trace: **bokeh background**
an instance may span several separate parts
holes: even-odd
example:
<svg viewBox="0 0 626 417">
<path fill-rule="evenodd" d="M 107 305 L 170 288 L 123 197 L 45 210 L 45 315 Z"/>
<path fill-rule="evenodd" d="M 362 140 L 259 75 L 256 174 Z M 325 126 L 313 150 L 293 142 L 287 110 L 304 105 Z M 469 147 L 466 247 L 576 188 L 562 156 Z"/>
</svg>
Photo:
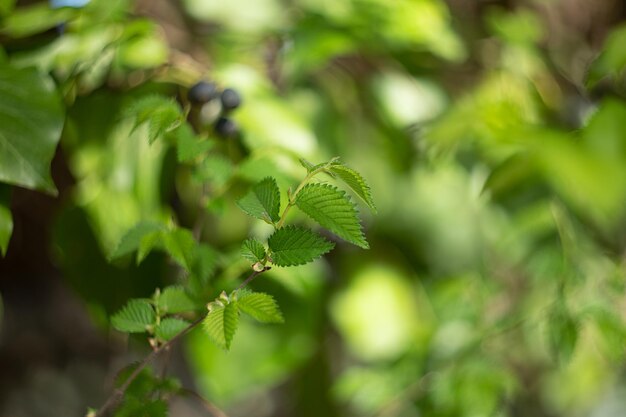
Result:
<svg viewBox="0 0 626 417">
<path fill-rule="evenodd" d="M 149 296 L 155 288 L 185 279 L 165 255 L 154 252 L 141 265 L 106 260 L 121 235 L 140 219 L 175 216 L 181 225 L 190 228 L 200 209 L 209 214 L 202 238 L 220 252 L 220 282 L 234 282 L 248 266 L 238 258 L 238 243 L 262 227 L 238 210 L 232 200 L 243 187 L 197 208 L 198 186 L 189 170 L 176 164 L 175 151 L 158 141 L 151 145 L 120 116 L 129 102 L 148 91 L 180 96 L 181 88 L 197 81 L 188 72 L 161 74 L 159 67 L 172 60 L 242 94 L 244 105 L 233 116 L 242 129 L 241 142 L 251 155 L 243 164 L 206 172 L 203 181 L 226 182 L 219 174 L 233 171 L 241 183 L 275 175 L 283 188 L 297 183 L 304 173 L 294 154 L 317 163 L 337 155 L 368 179 L 379 211 L 375 216 L 361 206 L 370 251 L 343 244 L 322 260 L 297 268 L 275 268 L 254 282 L 254 288 L 274 294 L 284 311 L 285 325 L 262 326 L 244 321 L 228 354 L 215 347 L 200 330 L 191 334 L 172 353 L 170 371 L 231 416 L 617 417 L 626 415 L 625 320 L 626 186 L 626 7 L 621 0 L 171 0 L 93 0 L 89 2 L 52 2 L 51 6 L 82 6 L 70 12 L 82 14 L 61 30 L 54 19 L 65 20 L 46 3 L 0 1 L 0 58 L 18 67 L 36 66 L 53 74 L 64 94 L 72 97 L 60 146 L 51 167 L 59 197 L 16 188 L 11 203 L 15 226 L 6 256 L 0 260 L 0 415 L 4 417 L 77 416 L 105 401 L 116 371 L 150 351 L 144 338 L 123 336 L 110 328 L 109 317 L 130 297 Z M 180 398 L 173 401 L 170 416 L 209 416 L 194 399 Z M 119 42 L 121 32 L 132 41 Z"/>
</svg>

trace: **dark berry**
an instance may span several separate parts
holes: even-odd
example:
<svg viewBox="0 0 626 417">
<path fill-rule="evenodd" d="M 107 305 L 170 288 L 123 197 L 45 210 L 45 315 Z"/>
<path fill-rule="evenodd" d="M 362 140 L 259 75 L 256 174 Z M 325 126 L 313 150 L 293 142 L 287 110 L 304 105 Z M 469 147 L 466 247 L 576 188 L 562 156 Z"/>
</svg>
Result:
<svg viewBox="0 0 626 417">
<path fill-rule="evenodd" d="M 208 102 L 216 97 L 216 85 L 213 83 L 201 81 L 191 87 L 188 92 L 188 97 L 189 101 L 195 104 L 203 104 Z"/>
<path fill-rule="evenodd" d="M 229 88 L 225 88 L 221 95 L 221 100 L 223 109 L 227 111 L 235 109 L 241 105 L 241 98 L 239 94 L 236 90 Z"/>
<path fill-rule="evenodd" d="M 239 128 L 237 124 L 232 120 L 224 117 L 220 117 L 216 123 L 215 128 L 216 133 L 221 136 L 227 138 L 231 138 L 236 136 L 239 132 Z"/>
</svg>

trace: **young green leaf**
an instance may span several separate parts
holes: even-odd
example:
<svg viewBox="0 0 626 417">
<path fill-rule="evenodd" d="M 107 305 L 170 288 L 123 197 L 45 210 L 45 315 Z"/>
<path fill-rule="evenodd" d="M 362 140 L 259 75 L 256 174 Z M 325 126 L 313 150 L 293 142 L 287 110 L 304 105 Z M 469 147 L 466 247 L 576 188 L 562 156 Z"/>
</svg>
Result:
<svg viewBox="0 0 626 417">
<path fill-rule="evenodd" d="M 149 142 L 152 143 L 159 137 L 175 129 L 181 124 L 183 117 L 181 110 L 176 102 L 166 97 L 156 95 L 152 95 L 137 100 L 129 109 L 128 113 L 135 118 L 135 128 L 144 123 L 148 123 Z"/>
<path fill-rule="evenodd" d="M 276 230 L 268 240 L 268 242 L 271 252 L 271 258 L 273 263 L 278 266 L 294 266 L 308 263 L 328 252 L 334 248 L 334 243 L 330 242 L 321 236 L 307 229 L 294 226 L 289 226 Z"/>
<path fill-rule="evenodd" d="M 123 332 L 134 333 L 139 333 L 146 332 L 149 326 L 154 324 L 156 317 L 154 309 L 148 301 L 139 299 L 131 299 L 123 308 L 111 317 L 111 323 L 115 329 Z"/>
<path fill-rule="evenodd" d="M 193 131 L 189 124 L 183 123 L 177 128 L 173 132 L 176 138 L 176 142 L 177 158 L 179 162 L 188 162 L 208 151 L 214 146 L 215 143 L 205 138 L 198 137 Z"/>
<path fill-rule="evenodd" d="M 280 192 L 275 179 L 271 177 L 267 177 L 253 186 L 249 192 L 243 197 L 237 201 L 238 206 L 249 215 L 265 221 L 270 224 L 278 221 L 280 217 L 279 215 L 280 207 Z"/>
<path fill-rule="evenodd" d="M 209 337 L 216 345 L 225 350 L 229 350 L 234 335 L 238 326 L 239 314 L 237 302 L 230 302 L 226 305 L 217 301 L 212 304 L 210 312 L 203 321 L 203 326 Z"/>
<path fill-rule="evenodd" d="M 244 241 L 241 248 L 241 256 L 253 263 L 262 262 L 266 255 L 265 249 L 262 243 L 256 239 L 251 238 Z"/>
<path fill-rule="evenodd" d="M 156 328 L 155 334 L 157 338 L 162 339 L 160 340 L 168 341 L 187 328 L 191 324 L 185 320 L 179 318 L 171 317 L 167 317 L 162 320 Z"/>
<path fill-rule="evenodd" d="M 237 298 L 238 307 L 242 312 L 263 323 L 283 323 L 284 321 L 282 314 L 274 298 L 268 294 L 262 293 L 257 293 L 243 290 L 240 293 Z"/>
<path fill-rule="evenodd" d="M 334 174 L 338 177 L 356 193 L 367 205 L 375 214 L 377 210 L 372 197 L 370 187 L 362 176 L 356 171 L 342 164 L 333 164 L 329 166 L 328 171 Z"/>
<path fill-rule="evenodd" d="M 146 236 L 164 229 L 164 225 L 154 222 L 139 222 L 123 236 L 113 251 L 109 256 L 110 259 L 114 259 L 122 257 L 139 249 L 142 241 Z"/>
<path fill-rule="evenodd" d="M 323 226 L 345 240 L 365 249 L 370 248 L 363 234 L 359 220 L 357 210 L 354 205 L 345 192 L 339 190 L 335 187 L 327 184 L 307 184 L 298 194 L 296 198 L 296 204 L 303 212 Z"/>
<path fill-rule="evenodd" d="M 161 311 L 166 314 L 171 314 L 194 310 L 198 306 L 189 297 L 182 286 L 170 286 L 165 288 L 158 298 L 158 306 Z"/>
</svg>

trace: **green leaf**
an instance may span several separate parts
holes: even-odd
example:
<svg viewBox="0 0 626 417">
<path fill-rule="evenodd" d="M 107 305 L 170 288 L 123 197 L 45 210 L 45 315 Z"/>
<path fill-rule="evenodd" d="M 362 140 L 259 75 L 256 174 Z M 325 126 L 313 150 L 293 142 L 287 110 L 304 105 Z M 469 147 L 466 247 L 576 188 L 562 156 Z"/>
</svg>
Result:
<svg viewBox="0 0 626 417">
<path fill-rule="evenodd" d="M 178 313 L 188 311 L 195 310 L 197 306 L 188 296 L 182 286 L 170 286 L 165 288 L 158 298 L 158 302 L 157 304 L 159 308 L 163 313 L 168 314 Z"/>
<path fill-rule="evenodd" d="M 307 229 L 294 226 L 289 226 L 276 230 L 268 240 L 268 242 L 271 252 L 271 259 L 274 264 L 278 266 L 294 266 L 308 263 L 328 252 L 334 248 L 334 243 L 330 242 L 321 236 Z"/>
<path fill-rule="evenodd" d="M 156 337 L 164 341 L 168 341 L 184 330 L 191 324 L 185 320 L 179 318 L 171 317 L 167 317 L 162 320 L 157 327 L 155 333 Z"/>
<path fill-rule="evenodd" d="M 280 192 L 275 179 L 271 177 L 267 177 L 254 185 L 246 195 L 237 201 L 239 207 L 250 216 L 263 220 L 271 224 L 277 222 L 280 218 L 279 214 L 280 208 Z"/>
<path fill-rule="evenodd" d="M 571 315 L 563 305 L 558 304 L 551 312 L 549 319 L 549 339 L 550 347 L 553 357 L 558 361 L 562 363 L 567 363 L 570 359 L 575 349 L 578 339 L 579 328 L 578 323 Z"/>
<path fill-rule="evenodd" d="M 363 248 L 368 250 L 369 246 L 363 234 L 359 221 L 357 209 L 346 194 L 346 193 L 328 184 L 307 184 L 298 194 L 296 198 L 296 204 L 303 212 L 323 226 L 345 240 Z"/>
<path fill-rule="evenodd" d="M 266 255 L 265 249 L 262 243 L 257 240 L 253 238 L 251 238 L 244 241 L 241 248 L 241 256 L 253 263 L 262 262 Z"/>
<path fill-rule="evenodd" d="M 13 229 L 13 220 L 10 208 L 10 199 L 11 191 L 10 187 L 0 184 L 0 255 L 5 256 Z"/>
<path fill-rule="evenodd" d="M 179 162 L 188 162 L 200 156 L 209 150 L 214 147 L 214 143 L 206 138 L 198 137 L 193 131 L 189 124 L 183 122 L 173 133 L 176 138 L 177 157 Z"/>
<path fill-rule="evenodd" d="M 190 230 L 180 228 L 176 228 L 163 235 L 163 244 L 166 251 L 176 262 L 188 271 L 192 268 L 196 252 L 196 241 Z"/>
<path fill-rule="evenodd" d="M 238 306 L 236 302 L 230 302 L 225 305 L 220 301 L 211 303 L 211 308 L 203 322 L 204 328 L 211 340 L 222 349 L 229 350 L 233 337 L 238 327 L 239 315 Z"/>
<path fill-rule="evenodd" d="M 134 333 L 139 333 L 146 332 L 150 326 L 154 324 L 156 317 L 155 312 L 151 304 L 147 300 L 131 299 L 121 310 L 111 317 L 111 323 L 115 329 L 123 332 Z"/>
<path fill-rule="evenodd" d="M 220 155 L 208 155 L 202 162 L 200 165 L 196 166 L 192 177 L 197 181 L 202 183 L 205 182 L 209 182 L 218 188 L 222 187 L 229 181 L 233 174 L 234 170 L 232 162 L 228 159 Z"/>
<path fill-rule="evenodd" d="M 149 235 L 164 230 L 164 225 L 154 222 L 139 222 L 122 237 L 115 248 L 109 256 L 110 259 L 115 259 L 129 254 L 139 249 L 144 238 Z"/>
<path fill-rule="evenodd" d="M 361 198 L 375 214 L 377 210 L 372 197 L 370 187 L 362 176 L 356 171 L 342 164 L 333 164 L 327 169 L 341 179 L 347 185 Z"/>
<path fill-rule="evenodd" d="M 247 314 L 258 321 L 264 323 L 283 323 L 284 319 L 278 305 L 273 297 L 264 293 L 257 293 L 244 290 L 240 292 L 237 298 L 238 307 L 243 313 Z"/>
<path fill-rule="evenodd" d="M 127 397 L 127 396 L 115 414 L 115 417 L 167 417 L 168 413 L 168 406 L 165 400 L 158 399 L 154 400 L 146 398 Z"/>
<path fill-rule="evenodd" d="M 33 69 L 15 69 L 8 65 L 0 65 L 0 136 L 0 181 L 32 189 L 42 190 L 52 194 L 57 194 L 56 188 L 50 175 L 50 166 L 64 123 L 64 112 L 53 81 L 49 76 L 42 74 Z"/>
<path fill-rule="evenodd" d="M 70 8 L 62 8 L 52 9 L 46 4 L 39 4 L 20 8 L 15 10 L 4 19 L 0 27 L 0 33 L 15 38 L 20 38 L 30 36 L 47 30 L 55 27 L 69 20 L 77 14 L 76 9 Z M 7 9 L 13 5 L 9 1 L 7 5 L 2 5 L 0 9 Z"/>
<path fill-rule="evenodd" d="M 135 118 L 135 128 L 141 124 L 148 123 L 148 128 L 149 142 L 152 143 L 159 137 L 177 128 L 183 120 L 183 116 L 180 108 L 176 102 L 169 98 L 157 95 L 152 95 L 140 99 L 131 106 L 128 113 Z"/>
</svg>

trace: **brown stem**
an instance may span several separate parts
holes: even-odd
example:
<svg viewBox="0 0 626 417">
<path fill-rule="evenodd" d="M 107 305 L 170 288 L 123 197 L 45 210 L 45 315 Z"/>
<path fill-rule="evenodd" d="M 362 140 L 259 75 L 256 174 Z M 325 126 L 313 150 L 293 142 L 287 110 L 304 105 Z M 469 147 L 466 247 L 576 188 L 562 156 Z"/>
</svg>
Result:
<svg viewBox="0 0 626 417">
<path fill-rule="evenodd" d="M 245 287 L 255 278 L 262 273 L 267 271 L 271 269 L 271 267 L 267 266 L 262 269 L 263 270 L 257 271 L 255 271 L 235 289 L 239 290 Z"/>
<path fill-rule="evenodd" d="M 94 417 L 102 417 L 106 415 L 106 412 L 115 407 L 121 399 L 132 382 L 151 361 L 162 352 L 166 350 L 182 337 L 199 324 L 201 323 L 204 318 L 203 316 L 195 321 L 167 342 L 154 350 L 150 354 L 144 358 L 120 387 L 114 390 L 104 404 L 94 415 Z"/>
</svg>

